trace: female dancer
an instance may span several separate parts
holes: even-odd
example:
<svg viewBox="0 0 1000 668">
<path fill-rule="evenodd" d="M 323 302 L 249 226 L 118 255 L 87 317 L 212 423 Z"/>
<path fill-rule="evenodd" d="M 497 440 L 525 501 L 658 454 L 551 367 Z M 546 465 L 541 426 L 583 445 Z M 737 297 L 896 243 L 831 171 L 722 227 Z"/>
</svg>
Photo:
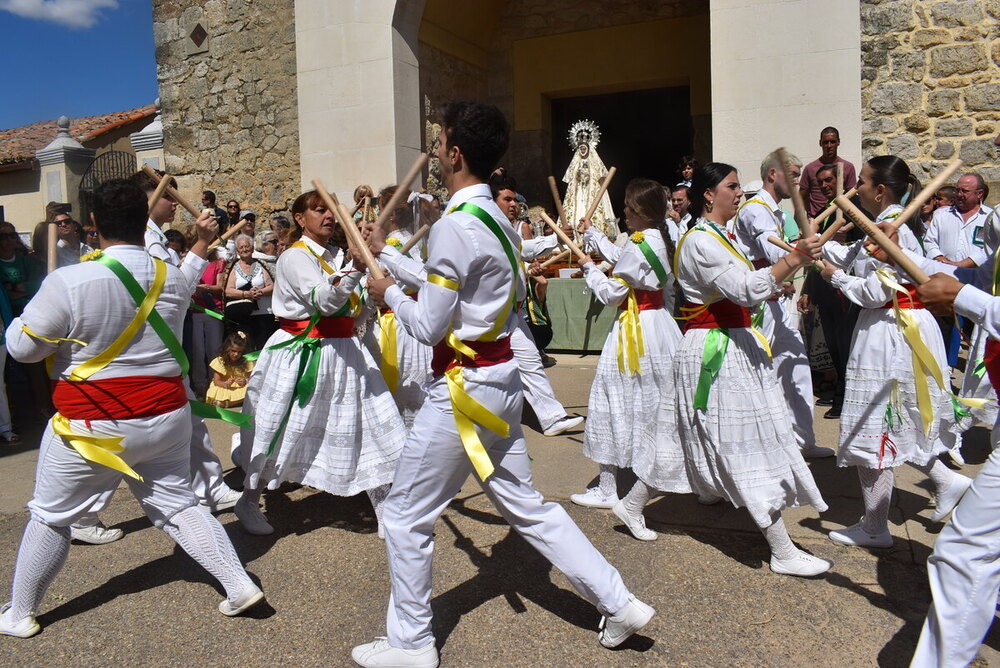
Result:
<svg viewBox="0 0 1000 668">
<path fill-rule="evenodd" d="M 328 245 L 336 225 L 332 211 L 327 210 L 318 194 L 312 190 L 298 197 L 291 212 L 303 236 L 280 256 L 272 306 L 281 328 L 269 339 L 260 356 L 247 389 L 244 411 L 254 415 L 254 426 L 241 430 L 241 443 L 254 445 L 246 470 L 245 492 L 234 510 L 248 532 L 264 536 L 274 531 L 257 505 L 263 488 L 275 489 L 284 481 L 299 482 L 337 495 L 350 496 L 366 490 L 379 517 L 405 436 L 403 423 L 373 357 L 354 334 L 355 289 L 362 274 L 356 268 L 341 272 L 334 270 L 335 258 Z"/>
<path fill-rule="evenodd" d="M 616 263 L 612 277 L 606 277 L 591 261 L 583 265 L 587 284 L 600 302 L 623 309 L 604 345 L 590 394 L 584 440 L 584 454 L 600 465 L 598 486 L 570 497 L 573 502 L 586 507 L 610 508 L 618 502 L 616 470 L 632 466 L 632 444 L 638 442 L 647 423 L 649 407 L 658 405 L 666 384 L 670 382 L 671 357 L 682 335 L 669 312 L 665 310 L 663 290 L 668 282 L 672 247 L 664 223 L 667 199 L 661 184 L 648 179 L 633 179 L 625 190 L 625 219 L 632 236 L 620 251 L 589 221 L 583 221 L 585 242 L 600 249 L 613 248 L 604 257 Z"/>
<path fill-rule="evenodd" d="M 796 444 L 789 415 L 762 335 L 751 327 L 750 309 L 780 291 L 782 281 L 807 262 L 818 249 L 816 239 L 801 240 L 796 249 L 771 266 L 756 270 L 727 232 L 724 224 L 735 216 L 742 194 L 735 168 L 724 163 L 710 163 L 696 170 L 689 193 L 691 216 L 698 222 L 680 241 L 675 262 L 675 274 L 687 302 L 687 330 L 674 357 L 672 379 L 655 420 L 648 420 L 642 444 L 635 452 L 633 467 L 640 480 L 613 510 L 638 539 L 653 540 L 657 535 L 646 528 L 641 511 L 654 491 L 689 492 L 725 498 L 738 507 L 746 507 L 771 548 L 770 568 L 776 573 L 803 576 L 817 575 L 828 570 L 832 563 L 799 550 L 790 539 L 780 514 L 785 507 L 809 504 L 822 511 L 827 508 Z"/>
<path fill-rule="evenodd" d="M 945 518 L 972 481 L 948 469 L 936 456 L 952 447 L 957 437 L 949 428 L 955 416 L 950 393 L 938 385 L 932 374 L 937 372 L 946 384 L 950 381 L 944 346 L 935 319 L 915 297 L 915 289 L 908 278 L 900 278 L 893 268 L 871 257 L 860 242 L 848 247 L 828 243 L 823 254 L 829 261 L 822 275 L 846 297 L 862 307 L 855 330 L 847 366 L 844 407 L 840 422 L 839 466 L 856 466 L 866 511 L 858 524 L 828 534 L 838 544 L 885 548 L 894 544 L 887 525 L 895 468 L 907 462 L 929 476 L 937 488 L 937 506 L 932 518 L 937 521 Z M 892 155 L 871 158 L 862 168 L 857 187 L 862 206 L 877 215 L 876 222 L 892 221 L 901 214 L 900 200 L 909 188 L 912 195 L 918 184 L 904 161 Z M 913 327 L 937 368 L 926 369 L 903 333 L 907 327 Z M 906 224 L 899 227 L 899 245 L 915 253 L 921 253 L 919 242 Z M 852 268 L 854 276 L 845 273 Z M 928 393 L 921 399 L 924 387 Z"/>
</svg>

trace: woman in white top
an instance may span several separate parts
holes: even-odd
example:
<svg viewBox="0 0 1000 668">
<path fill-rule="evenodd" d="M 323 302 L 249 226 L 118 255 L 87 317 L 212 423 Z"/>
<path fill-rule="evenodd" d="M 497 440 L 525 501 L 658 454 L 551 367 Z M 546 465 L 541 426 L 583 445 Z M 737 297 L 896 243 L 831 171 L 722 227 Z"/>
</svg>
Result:
<svg viewBox="0 0 1000 668">
<path fill-rule="evenodd" d="M 260 349 L 266 338 L 265 332 L 269 331 L 267 320 L 271 319 L 271 297 L 274 287 L 272 278 L 262 262 L 253 258 L 254 246 L 254 238 L 241 233 L 235 240 L 237 258 L 228 268 L 225 283 L 225 315 L 227 319 L 227 333 L 237 329 L 248 335 L 254 349 Z"/>
<path fill-rule="evenodd" d="M 649 419 L 651 408 L 658 405 L 670 377 L 671 358 L 681 338 L 680 332 L 670 313 L 665 310 L 663 289 L 668 283 L 672 245 L 663 224 L 667 200 L 661 184 L 648 179 L 633 179 L 627 186 L 625 196 L 625 217 L 631 236 L 620 250 L 588 220 L 583 222 L 584 240 L 615 264 L 612 276 L 607 278 L 592 261 L 583 265 L 586 281 L 596 298 L 604 304 L 620 307 L 621 312 L 605 342 L 589 397 L 583 452 L 600 466 L 598 485 L 571 497 L 572 502 L 587 507 L 610 508 L 618 502 L 616 475 L 618 469 L 632 467 L 632 446 L 639 441 Z"/>
<path fill-rule="evenodd" d="M 241 429 L 241 444 L 252 444 L 252 452 L 246 465 L 246 491 L 234 510 L 248 532 L 264 536 L 274 531 L 257 505 L 263 488 L 275 489 L 286 481 L 298 482 L 342 497 L 368 491 L 378 518 L 406 435 L 402 420 L 373 357 L 355 334 L 355 316 L 361 309 L 355 291 L 362 274 L 353 266 L 337 272 L 334 253 L 328 245 L 336 227 L 335 219 L 314 190 L 299 196 L 291 209 L 296 223 L 303 229 L 301 238 L 280 256 L 272 306 L 281 326 L 265 344 L 248 385 L 243 411 L 254 415 L 253 427 Z"/>
<path fill-rule="evenodd" d="M 633 467 L 640 480 L 614 511 L 636 537 L 647 541 L 656 537 L 642 522 L 642 509 L 655 490 L 723 497 L 738 507 L 746 507 L 770 545 L 772 572 L 809 577 L 827 571 L 831 563 L 795 548 L 780 516 L 785 507 L 809 504 L 822 511 L 827 508 L 796 443 L 788 411 L 769 356 L 766 340 L 751 324 L 751 310 L 781 290 L 781 282 L 818 252 L 816 239 L 801 240 L 796 249 L 771 266 L 756 270 L 724 227 L 735 216 L 742 194 L 735 168 L 721 163 L 710 163 L 696 170 L 690 190 L 691 213 L 698 223 L 680 239 L 674 273 L 688 304 L 683 310 L 688 325 L 672 361 L 673 375 L 657 415 L 646 421 L 649 426 L 633 457 Z"/>
<path fill-rule="evenodd" d="M 932 519 L 941 521 L 956 504 L 972 481 L 948 469 L 936 456 L 952 447 L 957 436 L 949 429 L 956 417 L 950 393 L 938 386 L 930 370 L 914 359 L 915 352 L 903 334 L 907 321 L 911 322 L 944 383 L 951 383 L 943 341 L 934 317 L 917 299 L 912 279 L 870 255 L 861 241 L 846 247 L 830 242 L 823 250 L 827 263 L 822 275 L 847 298 L 862 307 L 855 330 L 846 371 L 845 401 L 840 422 L 839 466 L 857 466 L 866 512 L 858 524 L 830 533 L 830 539 L 839 544 L 887 548 L 894 544 L 887 525 L 895 468 L 907 462 L 931 477 L 937 489 L 937 506 Z M 903 211 L 899 203 L 906 191 L 915 192 L 918 184 L 904 161 L 894 156 L 878 156 L 867 161 L 862 167 L 857 187 L 862 206 L 876 214 L 877 223 L 893 221 Z M 921 254 L 919 242 L 906 224 L 899 227 L 899 243 L 905 250 Z M 915 363 L 923 370 L 914 375 Z"/>
</svg>

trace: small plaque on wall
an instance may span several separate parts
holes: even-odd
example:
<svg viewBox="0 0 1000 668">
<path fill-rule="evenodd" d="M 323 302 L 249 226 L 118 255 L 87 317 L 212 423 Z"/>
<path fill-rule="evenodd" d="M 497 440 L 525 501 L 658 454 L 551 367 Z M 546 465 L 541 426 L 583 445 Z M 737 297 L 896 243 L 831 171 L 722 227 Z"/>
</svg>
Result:
<svg viewBox="0 0 1000 668">
<path fill-rule="evenodd" d="M 187 27 L 185 41 L 187 47 L 186 54 L 189 56 L 208 52 L 210 47 L 211 36 L 203 21 L 197 20 L 191 22 Z"/>
</svg>

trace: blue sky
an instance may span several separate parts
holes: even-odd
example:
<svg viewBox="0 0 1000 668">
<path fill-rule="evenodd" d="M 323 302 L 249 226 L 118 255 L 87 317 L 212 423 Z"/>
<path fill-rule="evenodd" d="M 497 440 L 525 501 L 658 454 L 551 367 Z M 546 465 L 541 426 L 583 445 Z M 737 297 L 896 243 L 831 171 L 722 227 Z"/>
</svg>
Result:
<svg viewBox="0 0 1000 668">
<path fill-rule="evenodd" d="M 124 110 L 152 103 L 158 95 L 152 29 L 151 0 L 0 0 L 0 33 L 3 37 L 4 55 L 0 75 L 0 130 L 65 116 L 73 117 L 88 116 Z"/>
</svg>

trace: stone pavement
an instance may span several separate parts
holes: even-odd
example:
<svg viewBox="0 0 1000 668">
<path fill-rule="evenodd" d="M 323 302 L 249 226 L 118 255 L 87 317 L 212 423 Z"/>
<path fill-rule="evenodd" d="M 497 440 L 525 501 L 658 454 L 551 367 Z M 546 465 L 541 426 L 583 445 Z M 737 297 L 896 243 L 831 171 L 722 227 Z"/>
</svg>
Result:
<svg viewBox="0 0 1000 668">
<path fill-rule="evenodd" d="M 662 496 L 647 508 L 648 524 L 661 534 L 655 543 L 633 540 L 608 511 L 587 510 L 569 504 L 568 497 L 594 479 L 597 467 L 580 455 L 582 433 L 548 439 L 528 428 L 537 485 L 548 498 L 563 503 L 587 535 L 621 572 L 630 588 L 659 612 L 642 633 L 614 652 L 596 643 L 598 613 L 572 590 L 564 578 L 508 528 L 471 479 L 437 525 L 435 564 L 435 630 L 444 665 L 580 666 L 750 665 L 755 666 L 906 666 L 930 601 L 924 564 L 941 525 L 930 522 L 929 483 L 910 467 L 899 468 L 890 525 L 896 541 L 892 550 L 869 551 L 838 546 L 826 539 L 827 531 L 855 522 L 862 512 L 856 475 L 826 459 L 809 463 L 831 509 L 820 515 L 810 507 L 788 511 L 785 522 L 797 544 L 836 563 L 831 573 L 813 580 L 771 574 L 766 544 L 744 511 L 722 504 L 701 507 L 692 496 Z M 261 581 L 269 602 L 249 617 L 229 619 L 215 610 L 221 593 L 205 573 L 144 518 L 125 488 L 119 491 L 103 519 L 127 531 L 124 540 L 107 546 L 73 545 L 66 566 L 49 591 L 39 611 L 43 633 L 27 641 L 0 637 L 0 662 L 4 665 L 257 665 L 349 666 L 349 648 L 383 633 L 388 588 L 384 544 L 377 538 L 372 510 L 365 495 L 346 499 L 291 486 L 264 496 L 276 535 L 258 538 L 243 533 L 231 512 L 219 515 L 252 576 Z M 6 482 L 0 489 L 0 590 L 5 601 L 33 481 L 36 439 L 2 451 Z M 549 375 L 568 410 L 584 412 L 597 358 L 561 355 Z M 987 455 L 986 429 L 978 428 L 966 435 L 967 474 L 973 475 Z M 982 665 L 1000 665 L 1000 635 L 993 633 L 981 651 Z M 229 425 L 211 424 L 215 445 L 228 463 Z M 817 420 L 821 444 L 835 445 L 837 421 Z M 230 483 L 241 486 L 237 470 Z"/>
</svg>

